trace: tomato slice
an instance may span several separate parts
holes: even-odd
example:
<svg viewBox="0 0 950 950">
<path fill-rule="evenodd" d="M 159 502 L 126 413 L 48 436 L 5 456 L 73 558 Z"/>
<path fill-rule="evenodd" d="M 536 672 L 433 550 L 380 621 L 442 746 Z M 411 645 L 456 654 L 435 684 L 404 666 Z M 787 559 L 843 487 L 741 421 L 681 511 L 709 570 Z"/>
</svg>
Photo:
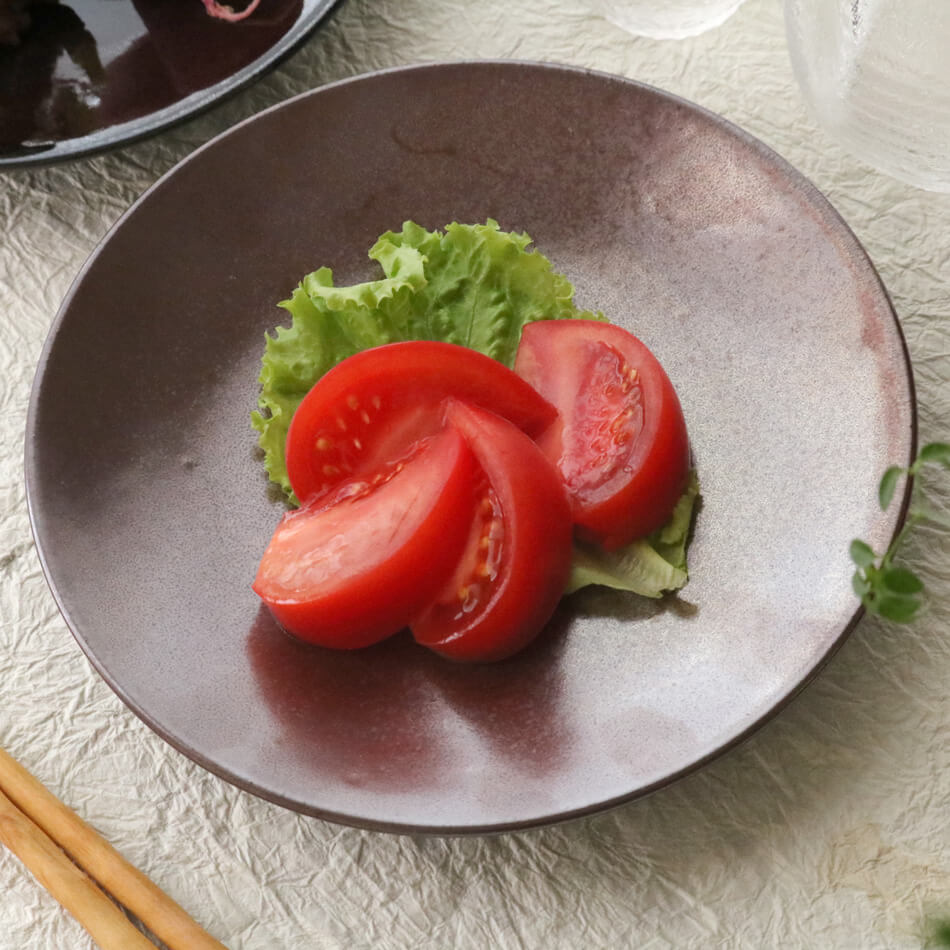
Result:
<svg viewBox="0 0 950 950">
<path fill-rule="evenodd" d="M 404 461 L 367 481 L 347 482 L 326 506 L 312 505 L 287 513 L 279 524 L 261 560 L 253 587 L 285 630 L 315 644 L 344 649 L 364 647 L 399 631 L 436 594 L 458 561 L 468 537 L 475 504 L 473 491 L 478 468 L 466 443 L 456 430 L 449 428 L 416 444 Z"/>
<path fill-rule="evenodd" d="M 299 501 L 304 504 L 329 494 L 342 482 L 399 463 L 408 447 L 420 438 L 438 431 L 442 425 L 442 401 L 453 396 L 503 416 L 532 436 L 537 435 L 556 418 L 558 412 L 518 375 L 501 363 L 467 347 L 435 341 L 410 341 L 375 347 L 348 357 L 323 376 L 301 402 L 290 425 L 286 448 L 286 461 L 291 486 Z"/>
<path fill-rule="evenodd" d="M 620 326 L 590 320 L 553 320 L 534 322 L 524 327 L 514 369 L 559 409 L 560 417 L 539 439 L 539 445 L 559 470 L 568 488 L 579 535 L 612 550 L 663 526 L 686 487 L 690 460 L 689 440 L 682 411 L 675 389 L 659 362 L 642 342 Z"/>
<path fill-rule="evenodd" d="M 447 657 L 465 661 L 490 661 L 503 659 L 524 647 L 539 634 L 553 613 L 567 583 L 572 556 L 572 529 L 570 504 L 559 475 L 534 442 L 504 418 L 455 401 L 447 408 L 447 422 L 462 432 L 483 471 L 475 519 L 471 523 L 467 546 L 454 572 L 426 609 L 409 622 L 416 641 Z"/>
</svg>

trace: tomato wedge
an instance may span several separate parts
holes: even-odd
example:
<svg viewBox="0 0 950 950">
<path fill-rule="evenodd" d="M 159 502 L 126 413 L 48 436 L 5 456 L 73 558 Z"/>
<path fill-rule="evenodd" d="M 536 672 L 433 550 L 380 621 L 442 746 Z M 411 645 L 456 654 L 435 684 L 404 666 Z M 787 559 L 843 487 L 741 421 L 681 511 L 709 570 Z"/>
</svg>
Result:
<svg viewBox="0 0 950 950">
<path fill-rule="evenodd" d="M 407 448 L 422 437 L 440 430 L 443 419 L 442 402 L 448 397 L 458 398 L 503 416 L 532 436 L 537 435 L 556 418 L 558 412 L 521 378 L 498 361 L 466 347 L 435 341 L 411 341 L 385 345 L 360 352 L 339 363 L 318 381 L 299 405 L 289 428 L 286 449 L 287 470 L 293 491 L 302 505 L 326 496 L 342 482 L 400 463 Z"/>
<path fill-rule="evenodd" d="M 590 320 L 550 320 L 528 324 L 523 330 L 514 370 L 557 407 L 561 416 L 538 440 L 543 451 L 560 471 L 570 495 L 579 535 L 610 550 L 617 548 L 664 525 L 686 486 L 690 461 L 687 431 L 678 397 L 663 367 L 641 341 L 620 326 Z"/>
<path fill-rule="evenodd" d="M 454 572 L 426 609 L 411 620 L 410 627 L 417 642 L 451 659 L 467 661 L 490 661 L 502 659 L 520 650 L 538 635 L 552 615 L 566 585 L 572 558 L 571 511 L 565 488 L 555 469 L 532 440 L 503 418 L 459 402 L 452 402 L 447 409 L 447 422 L 462 432 L 483 471 L 476 515 L 471 524 L 466 548 Z"/>
<path fill-rule="evenodd" d="M 349 649 L 370 645 L 402 629 L 433 598 L 455 566 L 466 544 L 475 506 L 474 487 L 478 470 L 471 451 L 457 430 L 450 428 L 415 445 L 401 463 L 367 481 L 347 482 L 326 506 L 309 506 L 284 514 L 262 558 L 253 587 L 284 628 L 302 639 L 322 646 Z"/>
</svg>

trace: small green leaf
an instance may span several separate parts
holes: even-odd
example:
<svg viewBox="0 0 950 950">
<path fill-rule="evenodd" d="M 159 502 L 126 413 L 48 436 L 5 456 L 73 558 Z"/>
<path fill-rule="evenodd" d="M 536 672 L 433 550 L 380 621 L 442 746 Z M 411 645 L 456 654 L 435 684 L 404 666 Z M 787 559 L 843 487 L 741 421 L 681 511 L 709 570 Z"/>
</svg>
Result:
<svg viewBox="0 0 950 950">
<path fill-rule="evenodd" d="M 899 548 L 910 530 L 921 521 L 950 528 L 950 519 L 940 510 L 930 510 L 923 497 L 923 480 L 910 480 L 911 498 L 906 521 L 895 535 L 879 560 L 866 542 L 855 539 L 851 544 L 850 556 L 859 569 L 852 577 L 852 588 L 869 612 L 899 623 L 907 623 L 915 617 L 923 603 L 924 584 L 916 574 L 908 568 L 892 566 Z M 902 477 L 914 478 L 926 463 L 938 464 L 950 469 L 950 442 L 932 442 L 923 446 L 910 467 L 889 466 L 879 482 L 878 493 L 881 509 L 886 510 L 893 500 Z"/>
<path fill-rule="evenodd" d="M 886 593 L 875 598 L 870 608 L 875 613 L 889 620 L 899 623 L 908 623 L 913 619 L 922 604 L 917 597 Z"/>
<path fill-rule="evenodd" d="M 882 582 L 884 587 L 891 592 L 902 595 L 913 595 L 921 592 L 924 586 L 919 577 L 911 570 L 901 567 L 891 567 L 882 572 Z"/>
<path fill-rule="evenodd" d="M 946 443 L 935 442 L 925 445 L 920 451 L 918 457 L 918 461 L 924 463 L 938 463 L 950 468 L 950 444 Z"/>
<path fill-rule="evenodd" d="M 850 549 L 850 556 L 852 561 L 860 568 L 865 568 L 873 564 L 875 560 L 875 555 L 873 549 L 866 542 L 856 539 L 851 542 Z"/>
<path fill-rule="evenodd" d="M 904 471 L 900 466 L 893 465 L 886 470 L 880 481 L 878 491 L 880 506 L 882 510 L 886 510 L 890 504 L 892 500 L 899 480 Z"/>
<path fill-rule="evenodd" d="M 950 917 L 945 918 L 938 918 L 928 922 L 928 933 L 926 946 L 936 948 L 950 948 Z"/>
<path fill-rule="evenodd" d="M 857 571 L 853 574 L 852 581 L 852 587 L 855 594 L 862 599 L 870 592 L 871 586 L 866 577 L 861 571 Z"/>
</svg>

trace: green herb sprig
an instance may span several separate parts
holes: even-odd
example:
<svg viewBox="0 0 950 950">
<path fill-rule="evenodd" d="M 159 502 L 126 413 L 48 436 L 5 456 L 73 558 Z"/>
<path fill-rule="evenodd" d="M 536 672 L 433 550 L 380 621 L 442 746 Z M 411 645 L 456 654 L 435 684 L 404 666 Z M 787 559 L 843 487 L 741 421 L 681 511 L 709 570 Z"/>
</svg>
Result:
<svg viewBox="0 0 950 950">
<path fill-rule="evenodd" d="M 942 917 L 928 921 L 928 929 L 925 946 L 929 948 L 950 948 L 950 917 Z"/>
<path fill-rule="evenodd" d="M 850 547 L 850 555 L 857 568 L 852 579 L 853 589 L 869 612 L 898 623 L 907 623 L 913 620 L 922 605 L 923 583 L 916 573 L 905 566 L 898 566 L 893 563 L 899 548 L 912 529 L 920 522 L 930 522 L 950 528 L 950 518 L 926 505 L 918 475 L 925 465 L 938 465 L 950 470 L 950 443 L 934 442 L 923 446 L 910 467 L 893 465 L 884 472 L 877 490 L 881 510 L 886 510 L 892 502 L 898 485 L 903 477 L 913 478 L 910 505 L 904 524 L 884 553 L 880 556 L 865 542 L 859 539 L 853 540 Z"/>
</svg>

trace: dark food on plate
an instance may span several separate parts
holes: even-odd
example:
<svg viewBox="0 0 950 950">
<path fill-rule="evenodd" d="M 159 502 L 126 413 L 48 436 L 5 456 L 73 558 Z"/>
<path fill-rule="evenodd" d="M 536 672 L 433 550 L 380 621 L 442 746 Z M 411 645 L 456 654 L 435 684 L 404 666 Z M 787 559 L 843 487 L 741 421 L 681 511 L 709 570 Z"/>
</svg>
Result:
<svg viewBox="0 0 950 950">
<path fill-rule="evenodd" d="M 0 46 L 17 44 L 31 25 L 30 7 L 42 3 L 55 3 L 59 0 L 0 0 Z M 212 17 L 230 22 L 237 22 L 249 16 L 258 7 L 260 0 L 252 0 L 242 9 L 236 10 L 229 5 L 213 0 L 202 0 L 207 13 Z"/>
<path fill-rule="evenodd" d="M 0 0 L 0 45 L 11 45 L 17 43 L 20 37 L 30 25 L 30 18 L 28 10 L 31 0 Z"/>
</svg>

